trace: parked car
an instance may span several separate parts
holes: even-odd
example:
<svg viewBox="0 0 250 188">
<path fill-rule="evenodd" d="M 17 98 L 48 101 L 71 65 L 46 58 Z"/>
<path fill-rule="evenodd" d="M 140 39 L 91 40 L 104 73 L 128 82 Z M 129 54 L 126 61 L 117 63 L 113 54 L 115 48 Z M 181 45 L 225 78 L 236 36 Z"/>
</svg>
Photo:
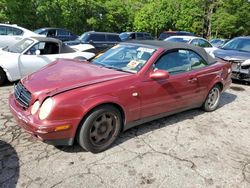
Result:
<svg viewBox="0 0 250 188">
<path fill-rule="evenodd" d="M 209 42 L 215 47 L 220 47 L 224 45 L 225 43 L 229 41 L 229 39 L 222 39 L 216 38 L 218 39 L 211 39 Z"/>
<path fill-rule="evenodd" d="M 151 40 L 155 39 L 150 35 L 152 34 L 145 32 L 122 32 L 124 33 L 120 33 L 119 36 L 120 37 L 122 41 L 133 40 Z"/>
<path fill-rule="evenodd" d="M 34 31 L 34 32 L 41 35 L 45 35 L 45 36 L 54 38 L 58 39 L 62 41 L 69 41 L 74 40 L 78 38 L 78 35 L 75 34 L 65 29 L 61 28 L 41 28 Z"/>
<path fill-rule="evenodd" d="M 218 48 L 212 46 L 212 44 L 211 44 L 205 39 L 200 37 L 190 36 L 171 36 L 173 37 L 169 37 L 164 40 L 165 41 L 174 42 L 178 42 L 190 44 L 204 48 L 206 51 L 207 52 L 209 53 L 214 50 Z"/>
<path fill-rule="evenodd" d="M 224 60 L 228 62 L 232 65 L 232 78 L 235 79 L 242 80 L 250 82 L 250 36 L 247 36 L 243 37 L 237 37 L 231 40 L 219 49 L 212 51 L 211 54 L 212 55 L 216 57 Z"/>
<path fill-rule="evenodd" d="M 73 41 L 64 42 L 66 43 L 64 44 L 71 45 L 86 44 L 90 44 L 94 46 L 97 51 L 96 52 L 102 51 L 112 47 L 113 46 L 118 43 L 122 41 L 121 40 L 119 36 L 119 34 L 115 33 L 99 32 L 89 31 L 91 32 L 86 32 L 82 34 L 79 38 Z"/>
<path fill-rule="evenodd" d="M 52 62 L 58 58 L 70 58 L 87 59 L 91 58 L 96 54 L 84 52 L 77 51 L 71 48 L 64 44 L 59 40 L 53 38 L 39 37 L 30 37 L 32 38 L 27 38 L 20 41 L 16 44 L 10 47 L 5 48 L 0 51 L 0 86 L 8 79 L 10 81 L 14 81 L 18 80 L 26 75 L 27 75 L 40 69 L 46 65 Z"/>
<path fill-rule="evenodd" d="M 217 61 L 207 54 L 203 49 L 190 45 L 157 41 L 133 41 L 126 43 L 120 43 L 94 59 L 90 62 L 81 63 L 71 60 L 58 60 L 49 66 L 21 80 L 15 87 L 15 91 L 9 97 L 10 110 L 20 126 L 37 138 L 47 143 L 57 145 L 72 145 L 75 140 L 86 150 L 94 153 L 103 151 L 112 145 L 119 133 L 136 125 L 188 109 L 202 107 L 206 111 L 212 111 L 216 109 L 219 103 L 221 93 L 228 88 L 231 81 L 231 73 L 229 64 Z"/>
<path fill-rule="evenodd" d="M 0 48 L 13 45 L 19 41 L 26 37 L 37 36 L 39 35 L 29 30 L 16 25 L 6 24 L 0 24 Z"/>
<path fill-rule="evenodd" d="M 165 32 L 161 33 L 158 39 L 161 40 L 163 40 L 169 37 L 174 36 L 194 36 L 196 35 L 190 32 L 182 31 L 163 31 Z"/>
</svg>

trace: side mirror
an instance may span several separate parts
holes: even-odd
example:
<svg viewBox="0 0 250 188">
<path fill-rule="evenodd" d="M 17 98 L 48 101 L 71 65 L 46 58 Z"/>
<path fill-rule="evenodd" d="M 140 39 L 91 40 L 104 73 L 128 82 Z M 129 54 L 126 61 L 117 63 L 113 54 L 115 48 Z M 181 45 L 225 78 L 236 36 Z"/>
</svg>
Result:
<svg viewBox="0 0 250 188">
<path fill-rule="evenodd" d="M 35 55 L 40 55 L 40 50 L 36 50 L 35 53 Z"/>
<path fill-rule="evenodd" d="M 161 80 L 168 79 L 170 75 L 169 74 L 167 71 L 161 70 L 157 70 L 155 71 L 150 73 L 149 77 L 154 80 Z"/>
<path fill-rule="evenodd" d="M 91 40 L 90 39 L 89 44 L 93 44 L 93 40 Z"/>
</svg>

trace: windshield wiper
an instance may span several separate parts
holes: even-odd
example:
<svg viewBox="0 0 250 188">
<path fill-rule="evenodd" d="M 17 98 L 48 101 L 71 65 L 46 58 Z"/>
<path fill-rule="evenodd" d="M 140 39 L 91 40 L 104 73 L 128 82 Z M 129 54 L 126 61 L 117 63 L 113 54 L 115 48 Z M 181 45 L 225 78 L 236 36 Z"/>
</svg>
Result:
<svg viewBox="0 0 250 188">
<path fill-rule="evenodd" d="M 126 70 L 123 69 L 118 67 L 112 66 L 111 66 L 105 65 L 107 66 L 103 66 L 106 68 L 115 70 L 129 73 L 134 73 L 134 72 Z"/>
<path fill-rule="evenodd" d="M 110 65 L 107 65 L 103 63 L 97 62 L 92 64 L 99 65 L 102 67 L 115 70 L 129 73 L 135 73 L 132 71 L 124 70 L 124 69 Z"/>
</svg>

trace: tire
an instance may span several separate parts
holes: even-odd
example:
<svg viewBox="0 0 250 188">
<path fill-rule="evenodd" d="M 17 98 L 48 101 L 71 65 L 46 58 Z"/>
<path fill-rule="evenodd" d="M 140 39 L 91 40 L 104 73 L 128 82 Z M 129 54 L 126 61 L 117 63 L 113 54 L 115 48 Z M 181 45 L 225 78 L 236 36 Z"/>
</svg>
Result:
<svg viewBox="0 0 250 188">
<path fill-rule="evenodd" d="M 205 101 L 206 102 L 204 102 L 202 107 L 204 111 L 210 112 L 216 110 L 219 104 L 221 93 L 221 89 L 219 85 L 215 85 L 209 92 Z"/>
<path fill-rule="evenodd" d="M 2 68 L 0 68 L 0 86 L 2 86 L 5 82 L 7 79 L 6 74 Z"/>
<path fill-rule="evenodd" d="M 98 153 L 103 151 L 110 147 L 114 142 L 118 136 L 121 130 L 122 124 L 122 119 L 121 114 L 118 109 L 113 106 L 109 105 L 105 105 L 97 108 L 92 111 L 85 119 L 81 125 L 81 126 L 78 132 L 77 139 L 78 142 L 81 147 L 87 151 L 89 151 L 93 153 Z"/>
</svg>

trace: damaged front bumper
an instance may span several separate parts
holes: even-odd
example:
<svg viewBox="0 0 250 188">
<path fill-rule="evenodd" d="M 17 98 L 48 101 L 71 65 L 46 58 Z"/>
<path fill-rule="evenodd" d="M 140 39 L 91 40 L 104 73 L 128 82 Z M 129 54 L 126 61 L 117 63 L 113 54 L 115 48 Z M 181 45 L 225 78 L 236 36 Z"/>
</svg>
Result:
<svg viewBox="0 0 250 188">
<path fill-rule="evenodd" d="M 250 63 L 249 65 L 241 62 L 230 62 L 232 67 L 232 79 L 242 80 L 250 82 Z"/>
</svg>

